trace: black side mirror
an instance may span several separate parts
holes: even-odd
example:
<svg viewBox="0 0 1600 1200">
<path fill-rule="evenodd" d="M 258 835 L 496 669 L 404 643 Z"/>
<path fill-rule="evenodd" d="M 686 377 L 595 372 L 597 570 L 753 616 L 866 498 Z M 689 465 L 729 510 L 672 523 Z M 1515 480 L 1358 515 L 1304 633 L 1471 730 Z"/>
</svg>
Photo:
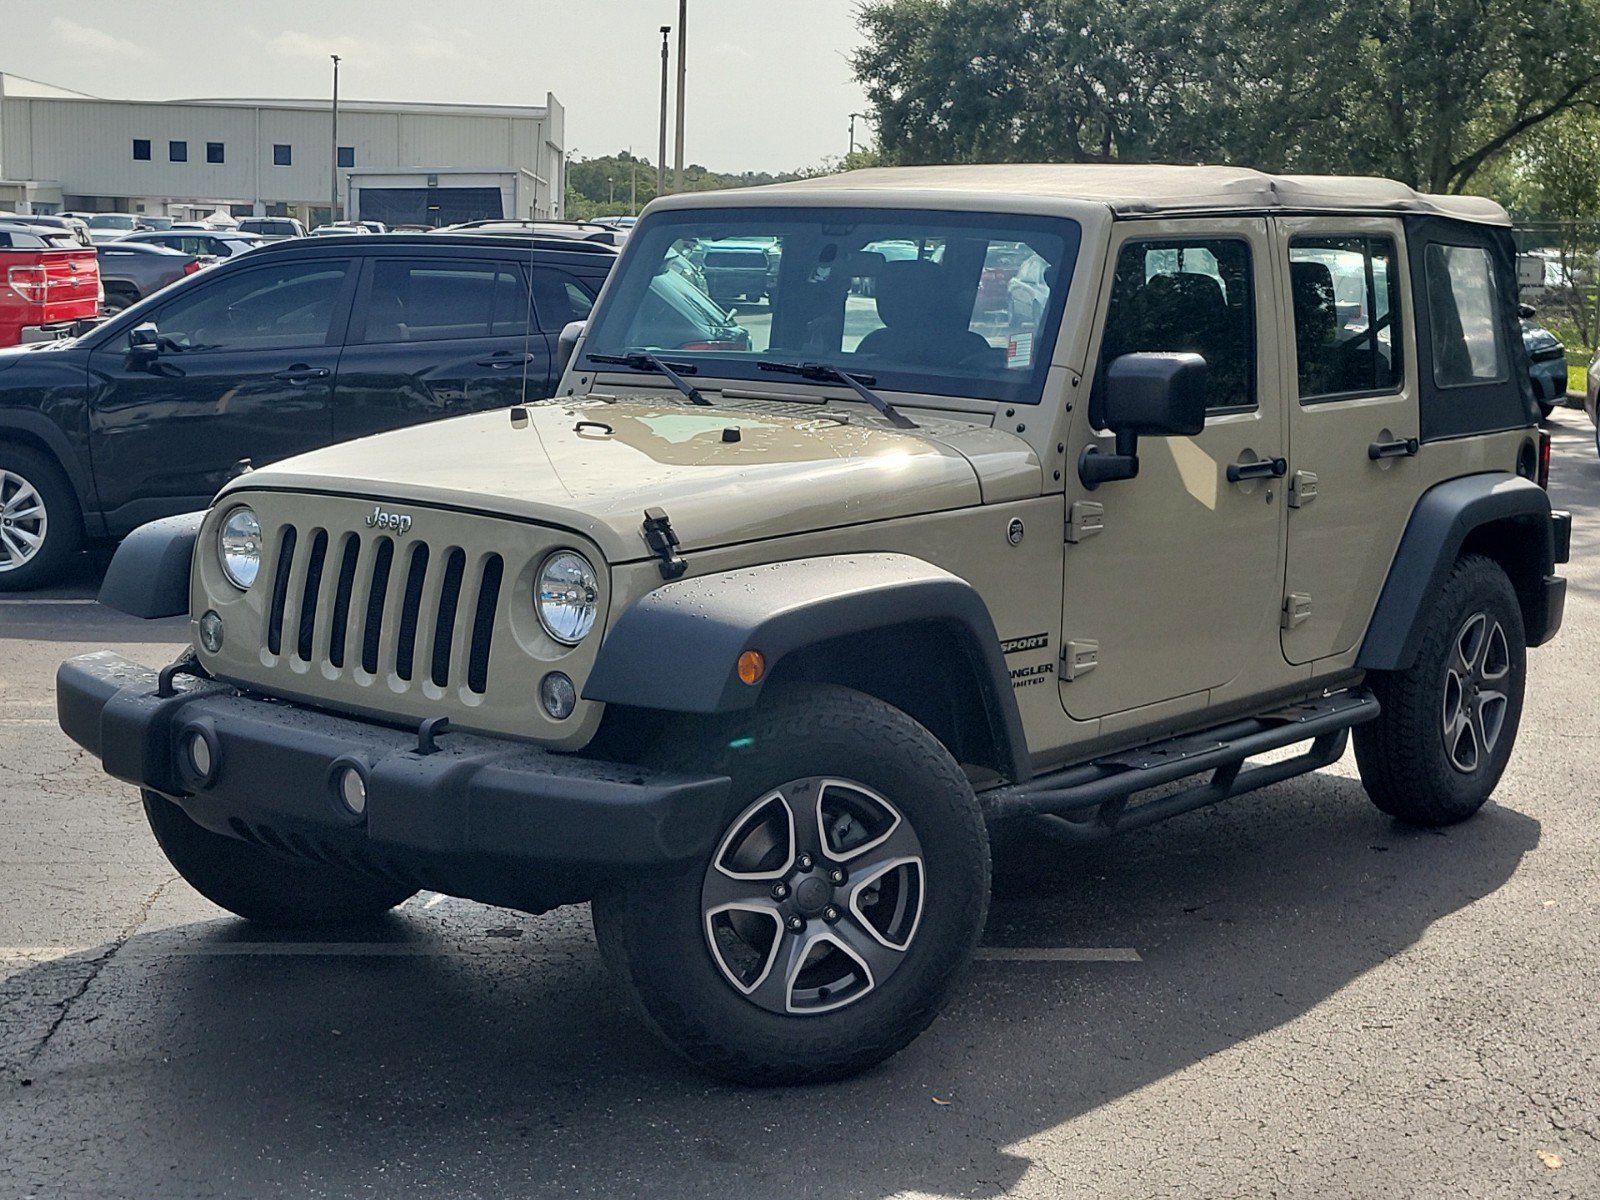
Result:
<svg viewBox="0 0 1600 1200">
<path fill-rule="evenodd" d="M 1079 477 L 1090 490 L 1105 482 L 1135 478 L 1138 473 L 1137 441 L 1140 436 L 1163 437 L 1192 436 L 1202 432 L 1205 423 L 1207 364 L 1202 356 L 1192 353 L 1141 353 L 1118 356 L 1110 365 L 1105 375 L 1102 414 L 1104 425 L 1116 435 L 1114 454 L 1105 454 L 1093 446 L 1086 447 L 1079 458 Z"/>
<path fill-rule="evenodd" d="M 1536 309 L 1531 305 L 1524 303 L 1519 303 L 1517 307 L 1518 317 L 1524 319 L 1532 319 L 1536 314 Z"/>
<path fill-rule="evenodd" d="M 161 336 L 157 326 L 149 321 L 136 326 L 130 331 L 128 356 L 131 366 L 146 366 L 152 363 L 159 357 Z"/>
<path fill-rule="evenodd" d="M 558 337 L 555 368 L 557 381 L 564 374 L 574 355 L 578 343 L 585 331 L 586 321 L 574 321 L 565 325 Z"/>
</svg>

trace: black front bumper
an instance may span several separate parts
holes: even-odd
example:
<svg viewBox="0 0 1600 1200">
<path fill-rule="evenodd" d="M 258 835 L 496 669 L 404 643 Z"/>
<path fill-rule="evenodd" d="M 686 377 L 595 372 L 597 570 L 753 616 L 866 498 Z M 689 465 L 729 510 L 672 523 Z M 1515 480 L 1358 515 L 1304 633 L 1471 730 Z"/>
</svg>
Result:
<svg viewBox="0 0 1600 1200">
<path fill-rule="evenodd" d="M 179 677 L 171 695 L 160 696 L 157 672 L 106 651 L 70 659 L 57 670 L 57 701 L 60 726 L 72 739 L 99 757 L 108 774 L 173 801 L 204 828 L 285 854 L 399 877 L 418 886 L 535 912 L 585 898 L 609 879 L 682 869 L 710 850 L 725 821 L 729 781 L 721 776 L 688 776 L 552 753 L 506 740 L 458 733 L 440 733 L 433 753 L 420 752 L 418 734 L 244 694 L 223 683 Z M 347 766 L 360 772 L 366 784 L 365 812 L 357 817 L 339 800 L 336 773 Z M 205 777 L 195 769 L 188 744 L 204 738 L 213 760 Z"/>
</svg>

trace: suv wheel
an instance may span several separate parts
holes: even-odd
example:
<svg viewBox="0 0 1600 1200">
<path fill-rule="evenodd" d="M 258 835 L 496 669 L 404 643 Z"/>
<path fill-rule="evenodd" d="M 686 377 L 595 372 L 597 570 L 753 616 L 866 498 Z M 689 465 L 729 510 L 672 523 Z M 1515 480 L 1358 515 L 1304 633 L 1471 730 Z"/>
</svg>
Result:
<svg viewBox="0 0 1600 1200">
<path fill-rule="evenodd" d="M 1524 627 L 1515 592 L 1501 567 L 1489 558 L 1473 555 L 1458 560 L 1433 606 L 1415 663 L 1408 670 L 1378 675 L 1370 681 L 1383 709 L 1379 719 L 1355 728 L 1354 737 L 1360 776 L 1370 797 L 1381 810 L 1403 820 L 1423 826 L 1449 825 L 1472 816 L 1491 795 L 1513 748 L 1523 702 L 1526 662 Z"/>
<path fill-rule="evenodd" d="M 179 806 L 156 793 L 143 794 L 145 813 L 156 839 L 171 864 L 195 890 L 214 903 L 247 920 L 263 925 L 288 928 L 360 923 L 374 920 L 413 895 L 415 890 L 396 883 L 386 883 L 332 867 L 273 854 L 249 843 L 211 832 L 191 820 Z"/>
<path fill-rule="evenodd" d="M 44 455 L 24 447 L 0 443 L 0 592 L 25 590 L 53 583 L 82 544 L 82 519 L 71 486 L 56 464 Z"/>
<path fill-rule="evenodd" d="M 989 852 L 984 822 L 967 778 L 940 743 L 904 713 L 865 695 L 837 687 L 807 685 L 776 692 L 743 723 L 704 741 L 723 750 L 693 757 L 695 766 L 729 773 L 735 784 L 724 831 L 707 858 L 679 876 L 624 885 L 595 899 L 593 910 L 597 940 L 646 1022 L 676 1050 L 704 1069 L 739 1082 L 770 1084 L 821 1081 L 853 1074 L 898 1052 L 932 1022 L 969 959 L 983 928 L 989 892 Z"/>
</svg>

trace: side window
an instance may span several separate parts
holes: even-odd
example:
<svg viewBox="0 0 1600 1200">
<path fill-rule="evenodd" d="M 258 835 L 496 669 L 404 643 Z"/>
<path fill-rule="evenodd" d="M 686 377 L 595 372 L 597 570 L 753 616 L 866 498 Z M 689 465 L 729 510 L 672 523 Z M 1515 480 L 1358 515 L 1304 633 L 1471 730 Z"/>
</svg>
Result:
<svg viewBox="0 0 1600 1200">
<path fill-rule="evenodd" d="M 318 260 L 247 271 L 212 280 L 176 298 L 159 312 L 155 321 L 166 343 L 180 351 L 295 348 L 323 346 L 327 342 L 349 263 Z"/>
<path fill-rule="evenodd" d="M 1214 410 L 1255 406 L 1256 342 L 1251 253 L 1247 242 L 1235 239 L 1199 240 L 1130 240 L 1118 253 L 1100 360 L 1102 370 L 1120 355 L 1144 352 L 1193 352 L 1207 361 L 1207 408 Z"/>
<path fill-rule="evenodd" d="M 1507 377 L 1505 355 L 1498 316 L 1498 296 L 1489 252 L 1479 247 L 1428 244 L 1424 261 L 1432 347 L 1432 367 L 1435 384 L 1442 388 L 1504 381 Z"/>
<path fill-rule="evenodd" d="M 1291 296 L 1295 328 L 1299 396 L 1302 401 L 1329 396 L 1395 391 L 1402 382 L 1401 339 L 1396 330 L 1400 299 L 1395 244 L 1389 238 L 1352 236 L 1292 238 L 1289 251 Z"/>
<path fill-rule="evenodd" d="M 494 264 L 392 259 L 375 261 L 366 308 L 364 342 L 371 343 L 453 340 L 490 336 L 498 269 Z"/>
<path fill-rule="evenodd" d="M 593 295 L 573 276 L 566 272 L 547 267 L 535 267 L 533 273 L 534 301 L 539 326 L 542 331 L 559 333 L 566 324 L 587 318 L 593 306 Z"/>
</svg>

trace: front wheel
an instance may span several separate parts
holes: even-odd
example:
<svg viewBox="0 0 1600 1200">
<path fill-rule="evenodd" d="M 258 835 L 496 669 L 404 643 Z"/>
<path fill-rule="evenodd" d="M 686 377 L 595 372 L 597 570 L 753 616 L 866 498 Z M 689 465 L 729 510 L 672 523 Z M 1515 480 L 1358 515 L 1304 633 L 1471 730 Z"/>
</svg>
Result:
<svg viewBox="0 0 1600 1200">
<path fill-rule="evenodd" d="M 247 920 L 266 926 L 290 928 L 359 923 L 373 921 L 414 894 L 414 889 L 361 876 L 332 867 L 277 855 L 251 844 L 207 830 L 190 819 L 178 805 L 157 794 L 146 792 L 143 797 L 147 818 L 159 845 L 172 865 L 194 889 L 214 903 Z"/>
<path fill-rule="evenodd" d="M 1364 788 L 1382 812 L 1421 826 L 1445 826 L 1471 817 L 1491 795 L 1509 758 L 1520 722 L 1526 675 L 1525 632 L 1516 595 L 1503 569 L 1491 559 L 1473 554 L 1458 560 L 1434 601 L 1414 664 L 1403 671 L 1380 673 L 1369 682 L 1381 705 L 1380 717 L 1353 730 L 1357 761 Z"/>
<path fill-rule="evenodd" d="M 54 461 L 30 448 L 0 442 L 0 592 L 27 590 L 55 583 L 83 542 L 82 518 L 71 485 Z"/>
<path fill-rule="evenodd" d="M 898 1052 L 933 1021 L 970 957 L 983 928 L 989 892 L 989 850 L 982 815 L 965 775 L 939 742 L 902 712 L 860 693 L 829 686 L 796 686 L 774 695 L 743 724 L 711 739 L 695 765 L 728 773 L 735 783 L 724 832 L 705 860 L 679 876 L 624 885 L 597 898 L 592 908 L 600 948 L 646 1020 L 674 1049 L 713 1074 L 745 1083 L 774 1084 L 832 1080 L 858 1072 Z"/>
</svg>

